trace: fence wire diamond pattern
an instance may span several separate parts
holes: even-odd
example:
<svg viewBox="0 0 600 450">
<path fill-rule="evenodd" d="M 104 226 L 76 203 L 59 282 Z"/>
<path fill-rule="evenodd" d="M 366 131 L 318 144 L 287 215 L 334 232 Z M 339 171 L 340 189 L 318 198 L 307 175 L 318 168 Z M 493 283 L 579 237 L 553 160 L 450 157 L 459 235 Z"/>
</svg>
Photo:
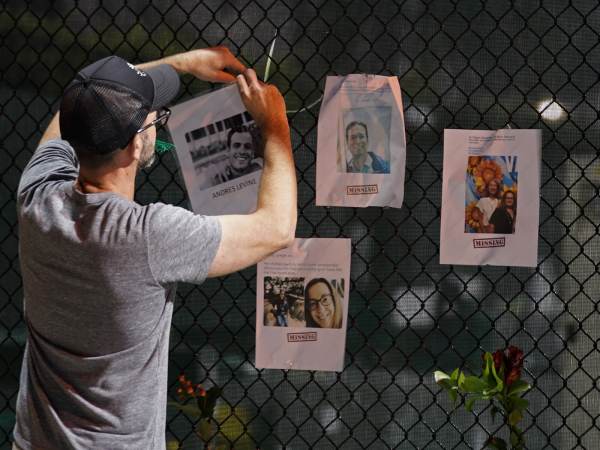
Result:
<svg viewBox="0 0 600 450">
<path fill-rule="evenodd" d="M 77 2 L 71 0 L 22 2 L 4 0 L 0 9 L 0 138 L 3 143 L 0 164 L 0 446 L 9 447 L 25 332 L 23 320 L 15 193 L 18 180 L 67 83 L 81 66 L 112 53 L 139 62 L 197 47 L 225 45 L 264 75 L 272 49 L 268 80 L 282 89 L 288 106 L 299 185 L 298 237 L 350 237 L 353 245 L 351 294 L 345 370 L 341 373 L 259 370 L 254 367 L 255 269 L 251 269 L 197 286 L 180 286 L 171 335 L 170 387 L 172 393 L 180 371 L 206 385 L 220 385 L 225 391 L 217 407 L 217 441 L 225 448 L 253 449 L 352 448 L 445 449 L 480 448 L 499 425 L 478 409 L 475 416 L 455 410 L 433 382 L 432 371 L 460 365 L 477 369 L 481 352 L 516 343 L 526 351 L 526 377 L 534 383 L 525 425 L 529 449 L 596 449 L 599 439 L 600 374 L 598 308 L 600 245 L 600 161 L 598 157 L 600 85 L 595 68 L 600 57 L 600 6 L 592 0 L 493 1 L 412 0 L 406 1 L 271 1 Z M 539 260 L 537 269 L 438 265 L 443 128 L 542 128 L 543 138 Z M 368 73 L 398 75 L 403 92 L 408 143 L 405 204 L 402 209 L 317 208 L 314 204 L 317 114 L 327 74 Z M 185 190 L 173 154 L 167 154 L 139 180 L 136 198 L 141 203 L 160 201 L 187 206 Z M 193 421 L 169 409 L 166 435 L 194 449 Z M 180 101 L 210 89 L 211 85 L 185 77 Z"/>
</svg>

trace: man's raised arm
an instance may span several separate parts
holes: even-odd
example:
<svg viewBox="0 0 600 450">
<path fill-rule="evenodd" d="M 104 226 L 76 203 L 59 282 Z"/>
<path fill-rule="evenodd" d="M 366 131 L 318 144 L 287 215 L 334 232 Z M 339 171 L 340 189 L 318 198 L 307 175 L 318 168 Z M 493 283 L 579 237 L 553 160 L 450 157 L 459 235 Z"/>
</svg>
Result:
<svg viewBox="0 0 600 450">
<path fill-rule="evenodd" d="M 242 101 L 260 129 L 264 148 L 264 166 L 259 189 L 257 211 L 247 215 L 227 215 L 218 217 L 222 230 L 220 246 L 209 271 L 208 277 L 216 277 L 237 271 L 254 264 L 276 251 L 289 246 L 294 239 L 297 215 L 296 208 L 296 177 L 284 99 L 276 87 L 261 83 L 251 68 L 236 77 Z"/>
</svg>

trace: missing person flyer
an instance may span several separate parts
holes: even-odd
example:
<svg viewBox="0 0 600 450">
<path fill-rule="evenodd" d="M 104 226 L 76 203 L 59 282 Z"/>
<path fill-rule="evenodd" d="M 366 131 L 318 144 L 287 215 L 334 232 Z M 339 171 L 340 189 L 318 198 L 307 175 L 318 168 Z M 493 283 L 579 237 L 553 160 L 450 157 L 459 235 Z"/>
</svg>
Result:
<svg viewBox="0 0 600 450">
<path fill-rule="evenodd" d="M 402 206 L 404 191 L 406 144 L 402 101 L 400 87 L 397 77 L 360 74 L 327 77 L 324 96 L 319 116 L 317 150 L 317 184 L 316 204 L 320 206 L 341 206 L 352 207 L 389 206 L 398 208 Z"/>
<path fill-rule="evenodd" d="M 266 368 L 333 371 L 342 371 L 344 362 L 350 280 L 351 239 L 334 239 L 312 238 L 308 239 L 296 239 L 291 247 L 278 252 L 257 265 L 256 368 Z"/>
<path fill-rule="evenodd" d="M 455 130 L 447 129 L 444 133 L 444 151 L 440 254 L 440 264 L 493 265 L 536 267 L 537 261 L 541 143 L 541 131 L 504 129 L 495 131 L 479 130 Z"/>
<path fill-rule="evenodd" d="M 193 211 L 200 214 L 209 215 L 250 213 L 256 210 L 259 185 L 263 164 L 260 141 L 260 135 L 257 127 L 243 105 L 236 86 L 229 86 L 174 106 L 168 125 L 175 146 L 178 159 Z"/>
</svg>

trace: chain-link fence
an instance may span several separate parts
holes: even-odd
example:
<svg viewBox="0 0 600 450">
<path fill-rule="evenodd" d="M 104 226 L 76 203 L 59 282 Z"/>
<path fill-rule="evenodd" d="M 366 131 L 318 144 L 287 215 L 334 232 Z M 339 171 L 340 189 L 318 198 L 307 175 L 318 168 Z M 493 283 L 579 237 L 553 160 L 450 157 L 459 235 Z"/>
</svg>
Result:
<svg viewBox="0 0 600 450">
<path fill-rule="evenodd" d="M 345 369 L 341 374 L 303 371 L 257 370 L 254 366 L 255 302 L 255 268 L 196 286 L 180 286 L 171 336 L 170 390 L 173 395 L 177 374 L 184 372 L 196 381 L 224 388 L 216 412 L 218 423 L 217 444 L 223 448 L 361 448 L 440 449 L 479 448 L 498 427 L 481 408 L 471 414 L 455 410 L 433 381 L 432 370 L 464 366 L 479 369 L 481 352 L 513 344 L 526 350 L 526 378 L 534 384 L 524 425 L 528 449 L 598 449 L 600 444 L 598 326 L 600 239 L 599 160 L 595 146 L 600 140 L 598 113 L 600 85 L 596 66 L 600 60 L 600 7 L 594 0 L 492 1 L 463 0 L 351 1 L 249 1 L 109 2 L 21 1 L 0 2 L 0 141 L 0 446 L 7 448 L 12 429 L 24 335 L 15 194 L 19 177 L 58 102 L 61 92 L 79 67 L 114 52 L 136 63 L 196 47 L 225 45 L 262 75 L 275 36 L 271 81 L 284 92 L 289 109 L 298 110 L 317 102 L 317 106 L 289 115 L 299 182 L 299 237 L 348 237 L 352 239 L 352 274 Z M 543 137 L 539 256 L 537 269 L 445 266 L 438 264 L 443 128 L 501 128 L 508 125 L 514 128 L 541 128 Z M 402 209 L 315 207 L 315 165 L 318 104 L 327 74 L 368 73 L 398 75 L 403 92 L 408 143 L 405 203 Z M 185 191 L 173 154 L 165 154 L 154 168 L 141 176 L 136 197 L 140 203 L 160 201 L 187 206 Z M 193 420 L 169 409 L 167 435 L 193 449 L 200 445 L 193 433 Z M 209 85 L 185 76 L 180 101 L 209 89 Z"/>
</svg>

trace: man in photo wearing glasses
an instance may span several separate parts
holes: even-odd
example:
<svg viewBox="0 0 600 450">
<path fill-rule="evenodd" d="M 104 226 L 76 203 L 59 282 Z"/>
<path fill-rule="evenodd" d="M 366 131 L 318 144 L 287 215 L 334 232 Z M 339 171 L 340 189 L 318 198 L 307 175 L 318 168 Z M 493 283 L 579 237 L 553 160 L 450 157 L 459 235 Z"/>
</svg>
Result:
<svg viewBox="0 0 600 450">
<path fill-rule="evenodd" d="M 276 87 L 259 82 L 253 69 L 248 69 L 225 48 L 193 50 L 137 66 L 111 55 L 81 70 L 63 93 L 58 114 L 51 121 L 20 180 L 17 196 L 20 241 L 19 250 L 24 296 L 24 318 L 27 328 L 27 338 L 20 378 L 13 446 L 18 449 L 165 449 L 165 439 L 169 335 L 177 282 L 202 283 L 206 278 L 222 276 L 252 265 L 293 242 L 296 223 L 296 178 L 284 100 Z M 178 71 L 211 82 L 236 82 L 243 102 L 261 132 L 265 167 L 262 173 L 256 212 L 247 215 L 201 216 L 182 208 L 158 202 L 142 206 L 134 201 L 136 173 L 153 161 L 157 127 L 166 124 L 170 112 L 164 107 L 176 97 L 180 86 Z"/>
<path fill-rule="evenodd" d="M 262 169 L 261 158 L 255 158 L 256 148 L 254 134 L 251 129 L 245 127 L 232 129 L 228 132 L 227 139 L 227 151 L 228 159 L 224 170 L 216 174 L 213 179 L 213 185 L 221 184 L 226 182 Z"/>
</svg>

